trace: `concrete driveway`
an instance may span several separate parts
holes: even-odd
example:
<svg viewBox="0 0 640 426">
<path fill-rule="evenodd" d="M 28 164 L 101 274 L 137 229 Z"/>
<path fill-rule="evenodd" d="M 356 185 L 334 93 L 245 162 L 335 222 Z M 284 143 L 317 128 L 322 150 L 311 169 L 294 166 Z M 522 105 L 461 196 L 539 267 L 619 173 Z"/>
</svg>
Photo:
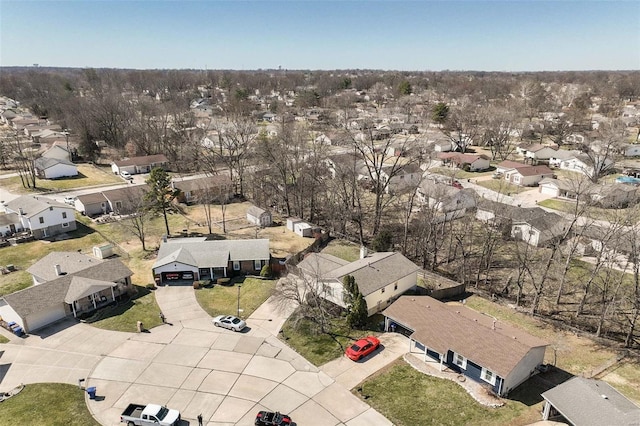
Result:
<svg viewBox="0 0 640 426">
<path fill-rule="evenodd" d="M 276 337 L 279 327 L 289 313 L 278 310 L 274 301 L 270 299 L 248 319 L 249 328 L 241 333 L 215 328 L 210 318 L 197 304 L 192 287 L 161 287 L 156 292 L 156 298 L 169 324 L 154 328 L 151 332 L 132 335 L 100 360 L 89 375 L 86 386 L 96 386 L 99 399 L 87 401 L 91 411 L 103 425 L 119 425 L 119 415 L 129 403 L 159 403 L 180 410 L 186 424 L 197 424 L 196 416 L 202 414 L 205 425 L 253 425 L 256 413 L 263 409 L 289 413 L 298 425 L 321 426 L 344 425 L 391 425 L 389 421 L 355 396 L 325 373 L 312 365 Z"/>
</svg>

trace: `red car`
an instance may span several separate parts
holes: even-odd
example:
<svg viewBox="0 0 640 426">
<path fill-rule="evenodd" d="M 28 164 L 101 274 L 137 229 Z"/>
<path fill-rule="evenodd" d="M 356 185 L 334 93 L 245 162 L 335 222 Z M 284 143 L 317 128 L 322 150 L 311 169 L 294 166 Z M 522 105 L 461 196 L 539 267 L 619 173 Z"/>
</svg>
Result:
<svg viewBox="0 0 640 426">
<path fill-rule="evenodd" d="M 379 339 L 373 336 L 368 336 L 364 338 L 357 341 L 352 345 L 346 349 L 345 354 L 351 359 L 355 361 L 360 360 L 371 353 L 375 351 L 379 347 L 380 343 Z"/>
</svg>

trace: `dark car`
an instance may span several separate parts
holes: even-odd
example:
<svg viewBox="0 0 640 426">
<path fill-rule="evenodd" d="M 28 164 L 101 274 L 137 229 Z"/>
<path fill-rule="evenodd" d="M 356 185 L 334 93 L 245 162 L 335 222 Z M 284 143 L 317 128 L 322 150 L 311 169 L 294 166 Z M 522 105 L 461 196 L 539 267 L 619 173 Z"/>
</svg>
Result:
<svg viewBox="0 0 640 426">
<path fill-rule="evenodd" d="M 373 336 L 369 336 L 359 340 L 346 349 L 345 354 L 351 359 L 355 361 L 360 360 L 374 351 L 380 346 L 380 340 Z"/>
<path fill-rule="evenodd" d="M 276 426 L 291 425 L 293 424 L 290 416 L 276 412 L 261 411 L 256 415 L 255 426 Z"/>
</svg>

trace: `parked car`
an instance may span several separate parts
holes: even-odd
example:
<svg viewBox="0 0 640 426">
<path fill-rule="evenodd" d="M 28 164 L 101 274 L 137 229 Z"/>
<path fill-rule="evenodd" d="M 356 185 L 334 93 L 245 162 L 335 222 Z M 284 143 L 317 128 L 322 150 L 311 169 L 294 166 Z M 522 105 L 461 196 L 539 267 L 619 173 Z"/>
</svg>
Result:
<svg viewBox="0 0 640 426">
<path fill-rule="evenodd" d="M 64 203 L 71 205 L 75 205 L 75 200 L 76 202 L 77 197 L 73 196 L 67 196 L 65 197 L 64 198 Z"/>
<path fill-rule="evenodd" d="M 368 336 L 364 338 L 357 341 L 345 350 L 345 354 L 351 359 L 355 361 L 360 360 L 371 353 L 375 351 L 380 345 L 379 339 L 374 336 Z"/>
<path fill-rule="evenodd" d="M 238 332 L 242 330 L 246 327 L 246 322 L 234 316 L 226 315 L 220 315 L 212 319 L 213 324 L 217 327 L 221 327 L 229 329 Z"/>
<path fill-rule="evenodd" d="M 290 416 L 282 414 L 278 412 L 273 412 L 261 411 L 256 415 L 255 426 L 274 426 L 289 425 L 293 424 Z"/>
<path fill-rule="evenodd" d="M 493 173 L 492 176 L 493 179 L 498 179 L 502 178 L 503 174 L 504 173 L 500 172 L 497 171 Z"/>
<path fill-rule="evenodd" d="M 121 177 L 126 180 L 133 180 L 133 177 L 129 172 L 125 171 L 121 171 L 120 174 Z"/>
<path fill-rule="evenodd" d="M 161 405 L 155 404 L 142 405 L 138 404 L 129 404 L 120 417 L 122 422 L 127 423 L 128 426 L 132 426 L 137 425 L 142 426 L 146 425 L 167 426 L 174 426 L 180 423 L 181 419 L 179 411 L 171 409 Z"/>
</svg>

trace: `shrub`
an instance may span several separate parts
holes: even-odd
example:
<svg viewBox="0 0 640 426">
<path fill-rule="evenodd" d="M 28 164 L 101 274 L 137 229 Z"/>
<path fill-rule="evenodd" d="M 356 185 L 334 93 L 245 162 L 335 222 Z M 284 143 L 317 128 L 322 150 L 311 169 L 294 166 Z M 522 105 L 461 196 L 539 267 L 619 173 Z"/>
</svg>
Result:
<svg viewBox="0 0 640 426">
<path fill-rule="evenodd" d="M 149 289 L 150 290 L 155 290 L 156 288 L 156 287 L 155 283 L 149 283 L 147 284 L 146 284 L 145 288 Z"/>
<path fill-rule="evenodd" d="M 262 267 L 260 274 L 261 277 L 266 278 L 271 277 L 272 273 L 270 265 L 267 264 Z"/>
<path fill-rule="evenodd" d="M 217 284 L 222 285 L 229 285 L 230 281 L 230 278 L 218 278 L 217 280 Z"/>
<path fill-rule="evenodd" d="M 200 281 L 194 281 L 193 284 L 193 288 L 195 289 L 199 289 L 201 285 L 200 286 Z"/>
</svg>

